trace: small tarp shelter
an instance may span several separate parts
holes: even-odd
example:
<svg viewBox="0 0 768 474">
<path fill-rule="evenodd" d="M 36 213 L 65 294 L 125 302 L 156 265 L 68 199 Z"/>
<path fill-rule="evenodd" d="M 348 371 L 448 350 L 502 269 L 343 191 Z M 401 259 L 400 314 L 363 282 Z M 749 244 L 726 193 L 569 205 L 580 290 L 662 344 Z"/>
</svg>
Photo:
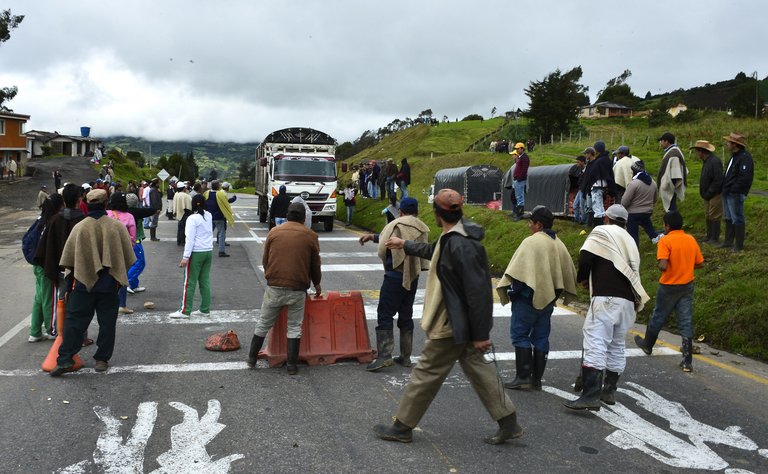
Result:
<svg viewBox="0 0 768 474">
<path fill-rule="evenodd" d="M 572 216 L 572 211 L 569 205 L 569 191 L 570 183 L 568 173 L 573 164 L 563 164 L 561 165 L 537 166 L 528 168 L 527 189 L 525 197 L 525 211 L 531 212 L 536 205 L 544 205 L 556 216 Z M 510 211 L 514 209 L 513 192 L 513 175 L 515 164 L 505 173 L 502 184 L 504 189 L 502 200 L 502 210 Z"/>
<path fill-rule="evenodd" d="M 484 164 L 439 170 L 434 176 L 434 193 L 437 194 L 441 189 L 448 188 L 456 191 L 463 195 L 466 203 L 473 204 L 485 204 L 498 198 L 502 190 L 502 173 L 500 169 L 494 166 Z"/>
</svg>

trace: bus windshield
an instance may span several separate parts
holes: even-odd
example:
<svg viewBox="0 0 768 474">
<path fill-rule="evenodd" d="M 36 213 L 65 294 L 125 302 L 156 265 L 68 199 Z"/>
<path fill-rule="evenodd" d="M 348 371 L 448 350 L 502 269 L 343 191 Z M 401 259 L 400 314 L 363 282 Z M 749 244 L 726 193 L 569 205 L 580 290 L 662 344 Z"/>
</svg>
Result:
<svg viewBox="0 0 768 474">
<path fill-rule="evenodd" d="M 286 157 L 275 161 L 274 172 L 274 179 L 285 181 L 313 181 L 328 182 L 336 180 L 335 162 L 324 159 L 318 159 L 296 158 Z"/>
</svg>

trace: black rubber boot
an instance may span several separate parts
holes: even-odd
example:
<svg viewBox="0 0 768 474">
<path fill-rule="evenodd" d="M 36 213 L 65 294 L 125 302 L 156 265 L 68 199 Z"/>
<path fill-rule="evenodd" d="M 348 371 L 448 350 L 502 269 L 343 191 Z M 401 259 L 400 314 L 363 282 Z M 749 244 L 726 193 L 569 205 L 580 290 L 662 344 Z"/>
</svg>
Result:
<svg viewBox="0 0 768 474">
<path fill-rule="evenodd" d="M 385 367 L 393 366 L 392 352 L 394 345 L 394 339 L 393 330 L 376 330 L 377 348 L 377 358 L 370 363 L 366 368 L 367 371 L 377 371 Z"/>
<path fill-rule="evenodd" d="M 374 432 L 377 437 L 383 440 L 400 442 L 404 443 L 408 443 L 412 442 L 412 428 L 405 425 L 396 419 L 393 424 L 388 426 L 380 424 L 374 426 Z"/>
<path fill-rule="evenodd" d="M 412 367 L 413 365 L 411 359 L 413 340 L 413 330 L 406 331 L 400 331 L 400 356 L 394 358 L 393 361 L 404 367 Z"/>
<path fill-rule="evenodd" d="M 150 228 L 150 233 L 151 241 L 159 241 L 159 240 L 156 236 L 156 228 L 154 227 L 152 228 Z"/>
<path fill-rule="evenodd" d="M 682 352 L 683 358 L 680 364 L 680 366 L 684 372 L 692 372 L 692 361 L 693 347 L 693 343 L 691 338 L 682 338 Z"/>
<path fill-rule="evenodd" d="M 533 360 L 532 349 L 528 348 L 515 347 L 516 376 L 512 382 L 504 383 L 504 387 L 508 389 L 529 389 L 533 388 L 532 363 Z"/>
<path fill-rule="evenodd" d="M 539 351 L 535 349 L 533 351 L 533 367 L 532 371 L 533 381 L 533 388 L 536 390 L 542 390 L 542 382 L 543 374 L 545 370 L 547 362 L 548 356 L 548 352 Z"/>
<path fill-rule="evenodd" d="M 590 211 L 586 213 L 586 227 L 589 228 L 593 228 L 594 226 L 594 213 Z"/>
<path fill-rule="evenodd" d="M 581 410 L 600 411 L 600 398 L 602 390 L 602 385 L 603 371 L 590 367 L 582 366 L 582 376 L 584 387 L 582 394 L 578 399 L 563 403 L 567 408 L 575 410 Z"/>
<path fill-rule="evenodd" d="M 513 218 L 514 221 L 518 221 L 522 218 L 524 211 L 524 206 L 515 206 L 515 214 Z"/>
<path fill-rule="evenodd" d="M 493 437 L 485 438 L 483 441 L 488 444 L 495 445 L 503 444 L 508 440 L 518 438 L 522 436 L 524 432 L 522 427 L 517 423 L 517 415 L 516 412 L 498 420 L 499 428 Z"/>
<path fill-rule="evenodd" d="M 721 231 L 721 223 L 719 219 L 718 220 L 714 220 L 710 221 L 712 225 L 712 244 L 715 245 L 719 242 L 720 235 Z"/>
<path fill-rule="evenodd" d="M 247 363 L 248 367 L 252 369 L 255 368 L 258 358 L 258 354 L 262 347 L 265 339 L 264 337 L 253 335 L 251 342 Z"/>
<path fill-rule="evenodd" d="M 635 336 L 634 340 L 637 346 L 643 350 L 646 355 L 651 355 L 651 354 L 659 333 L 659 331 L 651 328 L 647 326 L 645 337 Z"/>
<path fill-rule="evenodd" d="M 615 393 L 617 389 L 617 384 L 620 374 L 606 369 L 604 382 L 600 400 L 608 405 L 615 405 Z"/>
<path fill-rule="evenodd" d="M 296 375 L 298 372 L 298 363 L 300 344 L 300 338 L 287 338 L 287 361 L 286 366 L 288 375 Z"/>
<path fill-rule="evenodd" d="M 735 242 L 734 241 L 733 251 L 736 252 L 742 251 L 744 249 L 745 231 L 745 224 L 739 224 L 734 226 Z"/>
<path fill-rule="evenodd" d="M 731 248 L 733 245 L 733 241 L 735 233 L 735 229 L 734 226 L 730 220 L 725 220 L 725 234 L 724 241 L 717 247 L 722 248 Z"/>
</svg>

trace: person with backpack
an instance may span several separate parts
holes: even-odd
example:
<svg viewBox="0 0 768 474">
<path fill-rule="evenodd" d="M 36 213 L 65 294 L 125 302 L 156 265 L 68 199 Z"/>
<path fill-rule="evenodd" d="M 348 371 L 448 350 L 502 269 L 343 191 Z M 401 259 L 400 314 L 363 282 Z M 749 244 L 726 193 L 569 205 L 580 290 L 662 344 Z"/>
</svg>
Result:
<svg viewBox="0 0 768 474">
<path fill-rule="evenodd" d="M 43 202 L 41 214 L 22 238 L 22 251 L 27 262 L 33 265 L 33 270 L 35 277 L 35 289 L 28 341 L 31 343 L 55 339 L 55 330 L 52 326 L 54 307 L 54 287 L 51 281 L 45 277 L 45 269 L 40 265 L 35 263 L 34 256 L 40 241 L 41 236 L 45 231 L 48 221 L 65 205 L 61 195 L 54 193 Z"/>
<path fill-rule="evenodd" d="M 135 219 L 129 211 L 125 194 L 120 192 L 116 192 L 111 195 L 109 203 L 109 210 L 107 210 L 107 216 L 116 220 L 123 224 L 128 232 L 132 246 L 136 241 L 136 228 Z M 121 286 L 118 293 L 119 301 L 118 314 L 131 314 L 135 311 L 127 307 L 127 286 Z"/>
</svg>

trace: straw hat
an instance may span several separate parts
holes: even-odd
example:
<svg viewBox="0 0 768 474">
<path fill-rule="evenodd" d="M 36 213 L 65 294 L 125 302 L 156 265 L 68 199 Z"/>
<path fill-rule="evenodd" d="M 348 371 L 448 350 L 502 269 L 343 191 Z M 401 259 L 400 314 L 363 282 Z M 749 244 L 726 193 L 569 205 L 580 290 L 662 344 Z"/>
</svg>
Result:
<svg viewBox="0 0 768 474">
<path fill-rule="evenodd" d="M 705 140 L 699 140 L 695 142 L 695 144 L 689 149 L 699 149 L 706 150 L 710 152 L 714 152 L 717 148 L 709 142 Z"/>
<path fill-rule="evenodd" d="M 734 132 L 732 132 L 727 136 L 722 137 L 727 141 L 734 143 L 745 148 L 747 146 L 745 141 L 745 137 L 741 134 Z"/>
</svg>

